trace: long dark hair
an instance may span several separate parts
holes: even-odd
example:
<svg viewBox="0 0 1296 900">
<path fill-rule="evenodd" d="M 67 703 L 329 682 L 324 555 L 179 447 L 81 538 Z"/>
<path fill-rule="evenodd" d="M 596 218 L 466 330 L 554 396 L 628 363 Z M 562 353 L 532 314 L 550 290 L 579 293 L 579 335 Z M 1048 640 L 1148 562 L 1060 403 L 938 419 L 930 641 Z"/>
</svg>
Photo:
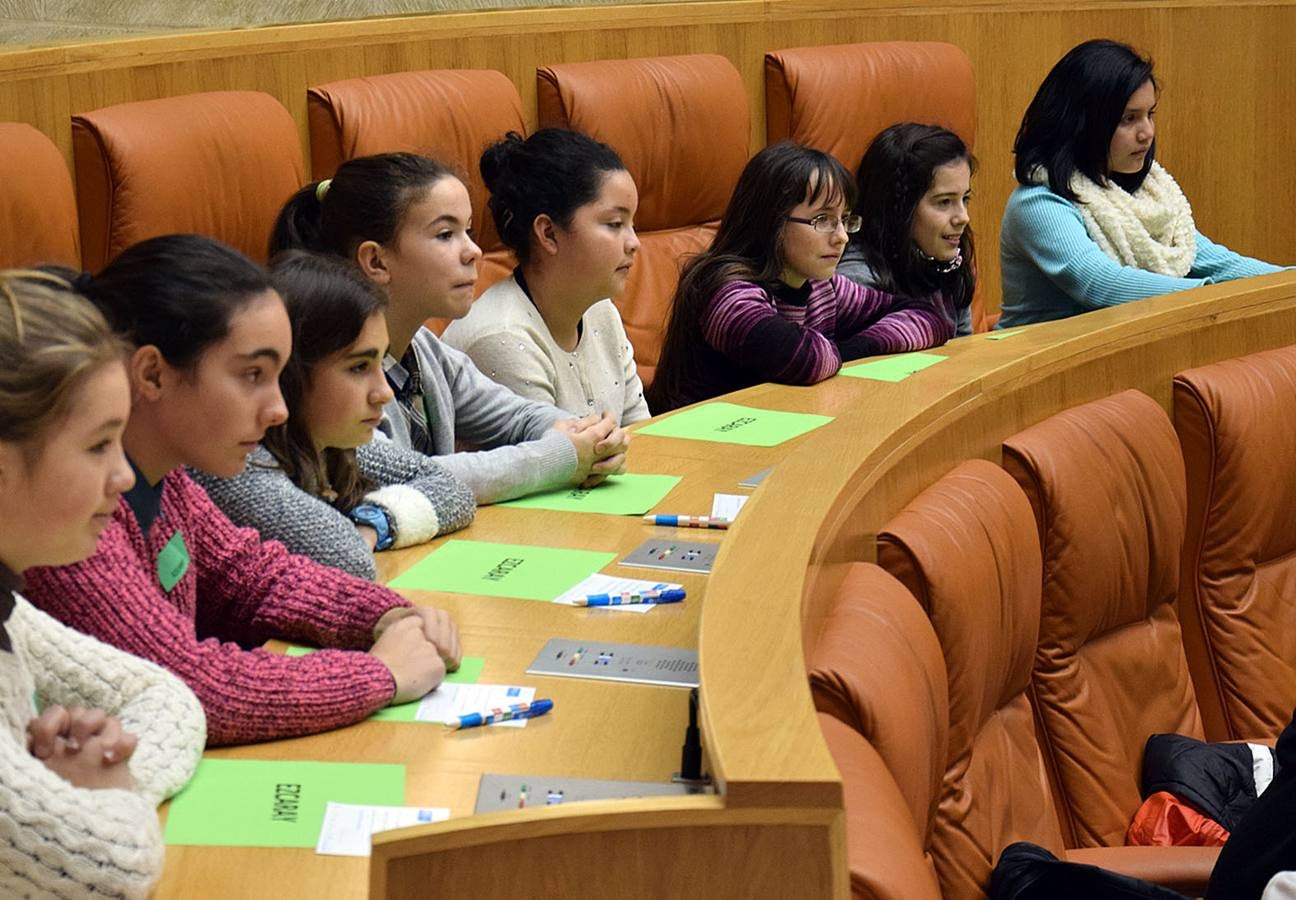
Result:
<svg viewBox="0 0 1296 900">
<path fill-rule="evenodd" d="M 850 238 L 863 254 L 879 289 L 894 294 L 919 298 L 939 291 L 951 311 L 969 307 L 975 290 L 974 240 L 971 226 L 965 227 L 959 244 L 964 264 L 952 272 L 942 274 L 918 253 L 911 238 L 915 209 L 931 186 L 936 168 L 964 160 L 974 172 L 977 163 L 957 134 L 938 126 L 905 123 L 891 126 L 877 136 L 866 151 L 858 169 L 857 182 L 859 199 L 855 211 L 863 217 L 862 228 Z"/>
<path fill-rule="evenodd" d="M 234 249 L 214 240 L 196 235 L 170 235 L 143 240 L 121 253 L 94 278 L 79 280 L 76 288 L 102 311 L 109 324 L 136 347 L 155 345 L 168 364 L 176 368 L 192 370 L 207 348 L 228 336 L 231 320 L 251 299 L 270 290 L 271 285 L 266 271 Z"/>
<path fill-rule="evenodd" d="M 543 213 L 564 228 L 569 227 L 575 210 L 597 199 L 606 173 L 625 170 L 625 164 L 611 147 L 576 131 L 557 128 L 540 129 L 525 140 L 518 132 L 511 132 L 483 152 L 480 161 L 481 176 L 490 193 L 489 206 L 501 241 L 512 250 L 521 264 L 530 259 L 532 224 Z"/>
<path fill-rule="evenodd" d="M 685 263 L 675 295 L 660 359 L 648 396 L 649 407 L 660 412 L 673 408 L 689 379 L 689 358 L 697 358 L 702 348 L 700 318 L 708 302 L 726 282 L 742 279 L 768 287 L 778 283 L 784 268 L 783 238 L 787 215 L 807 198 L 813 204 L 842 200 L 849 211 L 855 205 L 856 185 L 847 170 L 831 154 L 791 142 L 782 142 L 764 148 L 751 159 L 741 173 L 711 246 Z"/>
<path fill-rule="evenodd" d="M 354 266 L 338 258 L 301 251 L 288 251 L 273 259 L 270 270 L 271 282 L 284 300 L 292 326 L 293 352 L 280 377 L 280 386 L 289 415 L 287 422 L 268 429 L 262 442 L 291 481 L 306 492 L 322 498 L 344 512 L 354 508 L 375 485 L 361 474 L 356 463 L 354 448 L 327 448 L 319 454 L 301 414 L 315 365 L 356 341 L 369 318 L 385 309 L 385 294 Z"/>
<path fill-rule="evenodd" d="M 273 227 L 269 245 L 270 258 L 287 249 L 299 249 L 330 253 L 352 259 L 359 244 L 371 240 L 382 245 L 391 245 L 409 208 L 440 179 L 455 176 L 448 167 L 428 157 L 402 152 L 359 157 L 343 163 L 332 178 L 308 184 L 291 197 L 281 210 Z"/>
<path fill-rule="evenodd" d="M 1155 149 L 1154 141 L 1139 172 L 1126 175 L 1106 173 L 1111 140 L 1132 94 L 1150 80 L 1156 88 L 1152 59 L 1141 56 L 1127 44 L 1106 40 L 1091 40 L 1074 47 L 1050 70 L 1024 114 L 1014 145 L 1016 178 L 1022 185 L 1032 185 L 1035 168 L 1042 167 L 1047 171 L 1050 190 L 1074 203 L 1078 198 L 1069 186 L 1072 175 L 1078 171 L 1100 186 L 1112 181 L 1131 192 L 1141 185 L 1152 165 Z"/>
</svg>

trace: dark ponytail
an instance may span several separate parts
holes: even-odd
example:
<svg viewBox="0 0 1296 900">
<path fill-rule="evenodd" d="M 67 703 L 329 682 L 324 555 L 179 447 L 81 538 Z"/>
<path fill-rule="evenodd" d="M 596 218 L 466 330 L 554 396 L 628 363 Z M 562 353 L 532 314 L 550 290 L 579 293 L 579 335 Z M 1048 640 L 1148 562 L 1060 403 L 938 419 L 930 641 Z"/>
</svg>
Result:
<svg viewBox="0 0 1296 900">
<path fill-rule="evenodd" d="M 545 128 L 524 139 L 515 131 L 483 151 L 479 166 L 483 180 L 490 193 L 489 207 L 501 241 L 512 250 L 521 264 L 529 260 L 532 225 L 538 216 L 547 215 L 558 225 L 568 228 L 577 209 L 597 199 L 606 173 L 626 170 L 618 154 L 609 146 L 578 132 L 560 128 Z"/>
<path fill-rule="evenodd" d="M 215 240 L 195 235 L 170 235 L 142 241 L 125 250 L 92 279 L 83 282 L 80 291 L 102 311 L 113 328 L 136 347 L 155 345 L 170 366 L 191 369 L 208 347 L 228 336 L 231 318 L 253 298 L 272 289 L 266 271 L 237 251 Z"/>
<path fill-rule="evenodd" d="M 272 258 L 283 251 L 293 249 L 321 252 L 351 258 L 360 244 L 371 240 L 386 246 L 394 239 L 410 206 L 440 179 L 455 176 L 448 167 L 430 158 L 410 153 L 388 153 L 356 158 L 343 163 L 332 178 L 309 184 L 291 197 L 280 211 L 273 228 L 268 252 Z"/>
</svg>

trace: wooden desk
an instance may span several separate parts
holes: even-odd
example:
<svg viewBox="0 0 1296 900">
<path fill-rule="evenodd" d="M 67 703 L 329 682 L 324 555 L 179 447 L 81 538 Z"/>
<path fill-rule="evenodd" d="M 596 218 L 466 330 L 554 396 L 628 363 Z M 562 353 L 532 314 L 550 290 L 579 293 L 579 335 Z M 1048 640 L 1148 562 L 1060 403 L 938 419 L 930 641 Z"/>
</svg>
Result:
<svg viewBox="0 0 1296 900">
<path fill-rule="evenodd" d="M 873 558 L 876 530 L 916 494 L 963 458 L 998 459 L 1002 439 L 1062 409 L 1133 386 L 1169 407 L 1171 377 L 1183 368 L 1296 342 L 1296 273 L 1191 291 L 1028 329 L 999 342 L 978 334 L 937 350 L 949 359 L 896 384 L 837 377 L 810 389 L 760 385 L 729 398 L 750 405 L 834 415 L 834 423 L 774 448 L 751 448 L 639 436 L 632 445 L 630 469 L 685 476 L 661 508 L 705 513 L 715 492 L 736 492 L 739 479 L 777 465 L 729 533 L 687 532 L 690 539 L 724 541 L 715 571 L 708 577 L 679 576 L 690 592 L 687 603 L 639 615 L 461 595 L 411 594 L 417 602 L 441 604 L 457 616 L 466 653 L 487 657 L 483 680 L 531 683 L 556 701 L 555 713 L 520 730 L 486 729 L 450 735 L 435 726 L 367 722 L 332 734 L 213 752 L 218 757 L 399 762 L 407 766 L 407 803 L 450 806 L 454 819 L 377 839 L 371 875 L 365 861 L 318 857 L 308 850 L 169 848 L 161 897 L 359 897 L 370 883 L 374 896 L 411 897 L 457 893 L 504 897 L 603 893 L 618 897 L 847 896 L 841 781 L 819 732 L 804 675 L 803 646 L 813 642 L 846 563 Z M 661 781 L 678 768 L 687 706 L 684 690 L 525 676 L 523 670 L 548 638 L 558 636 L 693 647 L 700 650 L 703 741 L 719 795 L 613 801 L 470 816 L 481 772 L 512 772 Z M 486 507 L 459 537 L 627 552 L 653 533 L 635 519 Z M 430 548 L 381 555 L 384 577 L 395 576 Z"/>
</svg>

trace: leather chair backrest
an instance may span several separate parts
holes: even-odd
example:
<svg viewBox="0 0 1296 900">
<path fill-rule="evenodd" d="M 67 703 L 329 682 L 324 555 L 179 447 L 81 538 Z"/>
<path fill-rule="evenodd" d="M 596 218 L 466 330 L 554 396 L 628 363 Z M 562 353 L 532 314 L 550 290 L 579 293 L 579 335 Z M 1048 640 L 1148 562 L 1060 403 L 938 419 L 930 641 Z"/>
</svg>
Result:
<svg viewBox="0 0 1296 900">
<path fill-rule="evenodd" d="M 655 372 L 683 257 L 706 249 L 748 157 L 749 127 L 747 96 L 739 73 L 724 56 L 699 55 L 562 64 L 537 70 L 538 119 L 541 127 L 565 127 L 580 131 L 614 147 L 637 184 L 640 205 L 634 221 L 642 243 L 623 294 L 616 302 L 635 352 L 640 375 L 646 386 Z"/>
<path fill-rule="evenodd" d="M 1040 612 L 1041 556 L 1031 506 L 1020 489 L 1002 469 L 983 460 L 966 461 L 922 493 L 879 533 L 878 562 L 905 584 L 926 611 L 938 638 L 948 674 L 949 704 L 949 743 L 940 802 L 930 846 L 945 897 L 983 897 L 999 853 L 1010 844 L 1025 839 L 1061 854 L 1063 841 L 1039 743 L 1029 694 Z"/>
<path fill-rule="evenodd" d="M 0 146 L 5 150 L 0 156 L 0 192 L 0 268 L 23 268 L 48 262 L 76 268 L 80 266 L 76 208 L 70 172 L 59 150 L 45 134 L 26 123 L 0 123 Z"/>
<path fill-rule="evenodd" d="M 1043 554 L 1042 607 L 1033 679 L 1043 747 L 1059 793 L 1059 809 L 1068 846 L 1119 846 L 1141 799 L 1139 787 L 1142 752 L 1148 735 L 1168 731 L 1201 738 L 1203 733 L 1175 610 L 1186 507 L 1183 461 L 1172 425 L 1162 408 L 1145 394 L 1131 390 L 1061 412 L 1004 442 L 1004 466 L 1025 490 L 1034 511 Z"/>
<path fill-rule="evenodd" d="M 1207 734 L 1214 739 L 1275 739 L 1290 720 L 1296 701 L 1296 634 L 1292 615 L 1296 593 L 1296 412 L 1296 345 L 1181 372 L 1174 380 L 1174 416 L 1187 472 L 1188 522 L 1179 595 L 1185 645 Z"/>
<path fill-rule="evenodd" d="M 925 846 L 932 829 L 945 764 L 947 700 L 944 665 L 936 638 L 921 609 L 901 584 L 874 564 L 857 563 L 850 567 L 808 660 L 811 688 L 823 733 L 843 779 L 847 824 L 847 843 L 853 895 L 874 898 L 939 898 L 940 892 Z"/>
<path fill-rule="evenodd" d="M 72 126 L 83 265 L 94 272 L 127 247 L 146 238 L 173 233 L 195 233 L 218 239 L 260 262 L 265 262 L 270 231 L 281 205 L 303 184 L 303 162 L 297 126 L 288 111 L 271 95 L 247 91 L 220 91 L 121 104 L 72 117 Z"/>
<path fill-rule="evenodd" d="M 515 86 L 504 74 L 491 70 L 437 70 L 394 73 L 338 81 L 310 88 L 307 97 L 313 179 L 330 178 L 341 163 L 352 158 L 386 152 L 411 152 L 431 157 L 455 169 L 468 188 L 472 204 L 473 223 L 479 246 L 492 257 L 491 275 L 500 277 L 512 269 L 486 206 L 488 194 L 480 175 L 479 160 L 484 149 L 511 131 L 526 135 L 521 100 Z M 499 277 L 479 279 L 478 293 Z"/>
<path fill-rule="evenodd" d="M 869 144 L 881 131 L 894 124 L 909 121 L 943 126 L 959 135 L 970 149 L 974 146 L 976 113 L 974 72 L 970 60 L 961 48 L 947 43 L 898 41 L 810 47 L 770 52 L 765 57 L 766 125 L 768 143 L 791 140 L 832 153 L 854 174 Z"/>
</svg>

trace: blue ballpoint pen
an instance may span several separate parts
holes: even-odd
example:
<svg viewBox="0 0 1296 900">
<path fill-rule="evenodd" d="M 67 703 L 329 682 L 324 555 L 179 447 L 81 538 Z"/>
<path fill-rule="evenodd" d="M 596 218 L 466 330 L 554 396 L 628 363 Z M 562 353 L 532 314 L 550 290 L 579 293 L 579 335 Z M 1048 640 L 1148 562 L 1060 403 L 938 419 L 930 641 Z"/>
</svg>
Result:
<svg viewBox="0 0 1296 900">
<path fill-rule="evenodd" d="M 498 722 L 536 717 L 549 712 L 553 706 L 553 701 L 549 699 L 540 699 L 527 703 L 517 704 L 484 712 L 466 714 L 445 721 L 446 726 L 452 729 L 460 729 L 488 725 Z"/>
<path fill-rule="evenodd" d="M 686 592 L 681 589 L 660 591 L 646 591 L 638 593 L 606 594 L 592 594 L 583 599 L 577 599 L 572 603 L 577 606 L 607 606 L 641 604 L 663 604 L 683 601 L 686 597 Z"/>
</svg>

